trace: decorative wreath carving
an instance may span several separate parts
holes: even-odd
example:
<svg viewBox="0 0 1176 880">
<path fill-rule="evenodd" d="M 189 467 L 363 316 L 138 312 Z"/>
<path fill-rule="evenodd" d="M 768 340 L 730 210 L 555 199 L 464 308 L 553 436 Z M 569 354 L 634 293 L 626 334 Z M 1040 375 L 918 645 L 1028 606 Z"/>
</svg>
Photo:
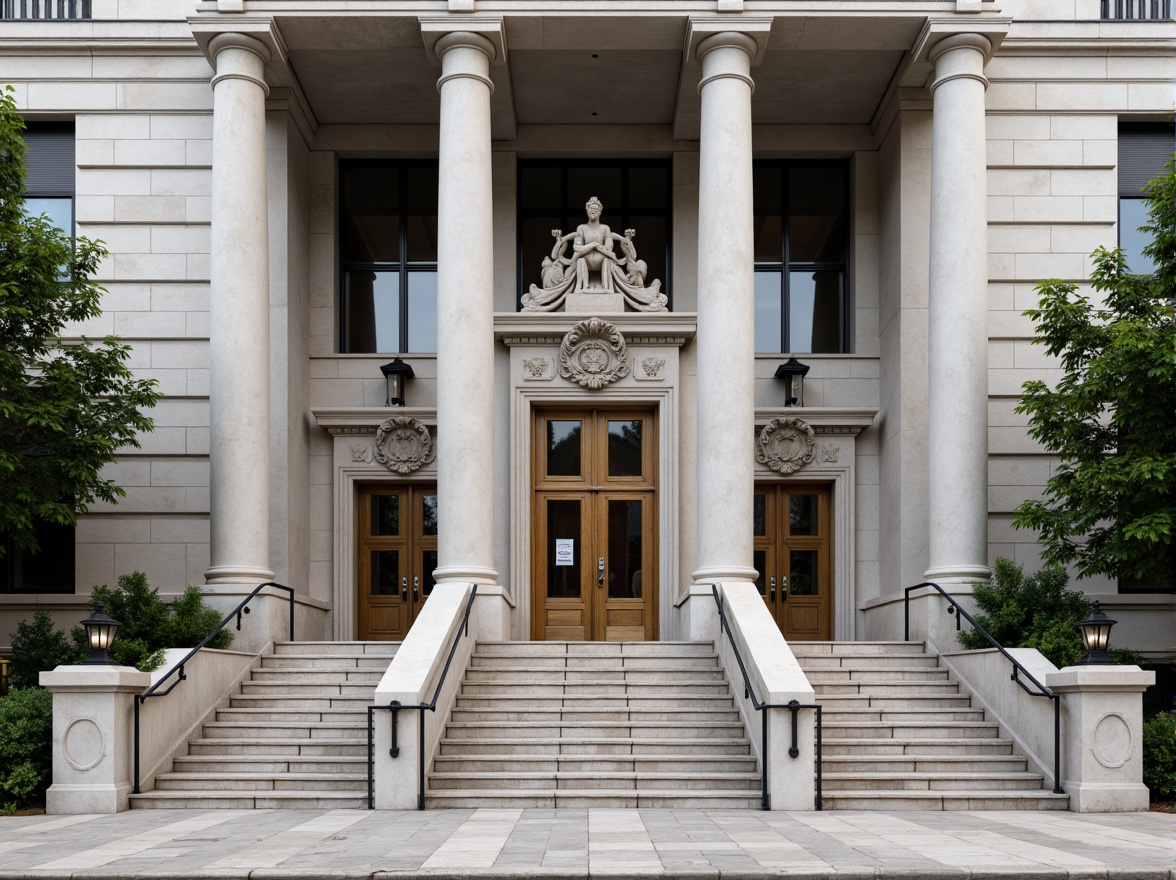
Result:
<svg viewBox="0 0 1176 880">
<path fill-rule="evenodd" d="M 773 420 L 764 427 L 759 436 L 756 460 L 777 472 L 786 475 L 794 473 L 807 464 L 813 462 L 815 451 L 815 433 L 811 426 L 799 418 L 785 417 Z"/>
<path fill-rule="evenodd" d="M 594 317 L 577 324 L 566 334 L 561 344 L 559 358 L 559 375 L 589 389 L 598 389 L 629 375 L 627 345 L 620 331 L 612 324 L 599 318 Z"/>
<path fill-rule="evenodd" d="M 433 460 L 435 452 L 433 438 L 427 426 L 414 418 L 401 416 L 388 419 L 377 429 L 375 443 L 375 460 L 392 471 L 402 475 L 414 472 Z"/>
</svg>

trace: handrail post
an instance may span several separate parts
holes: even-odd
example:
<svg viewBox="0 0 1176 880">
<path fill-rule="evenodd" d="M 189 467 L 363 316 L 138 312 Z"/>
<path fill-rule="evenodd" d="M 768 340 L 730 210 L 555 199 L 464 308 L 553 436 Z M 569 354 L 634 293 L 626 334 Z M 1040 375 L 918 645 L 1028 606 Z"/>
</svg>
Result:
<svg viewBox="0 0 1176 880">
<path fill-rule="evenodd" d="M 419 712 L 418 737 L 418 810 L 422 812 L 425 808 L 425 760 L 424 756 L 425 746 L 425 715 L 426 707 L 422 706 Z"/>
<path fill-rule="evenodd" d="M 789 750 L 789 756 L 794 759 L 798 757 L 799 753 L 798 742 L 798 713 L 800 705 L 798 700 L 790 700 L 787 706 L 791 713 L 791 744 Z"/>
<path fill-rule="evenodd" d="M 389 754 L 391 758 L 398 758 L 400 751 L 398 744 L 398 723 L 399 709 L 402 704 L 398 701 L 392 701 L 389 706 L 391 713 L 391 737 Z"/>
<path fill-rule="evenodd" d="M 133 699 L 134 713 L 133 761 L 134 779 L 133 794 L 140 794 L 140 708 L 141 700 L 140 695 L 136 694 Z"/>
<path fill-rule="evenodd" d="M 367 740 L 368 788 L 368 810 L 374 810 L 374 714 L 375 706 L 367 706 L 367 732 L 368 736 Z"/>
<path fill-rule="evenodd" d="M 768 760 L 769 740 L 769 728 L 767 712 L 765 709 L 761 714 L 761 737 L 762 741 L 761 752 L 762 763 L 761 782 L 761 806 L 763 811 L 770 811 L 769 764 Z"/>
<path fill-rule="evenodd" d="M 1061 739 L 1060 724 L 1060 695 L 1055 693 L 1052 697 L 1054 704 L 1054 729 L 1055 749 L 1054 772 L 1054 793 L 1059 794 L 1064 794 L 1061 784 L 1060 775 L 1060 743 Z"/>
</svg>

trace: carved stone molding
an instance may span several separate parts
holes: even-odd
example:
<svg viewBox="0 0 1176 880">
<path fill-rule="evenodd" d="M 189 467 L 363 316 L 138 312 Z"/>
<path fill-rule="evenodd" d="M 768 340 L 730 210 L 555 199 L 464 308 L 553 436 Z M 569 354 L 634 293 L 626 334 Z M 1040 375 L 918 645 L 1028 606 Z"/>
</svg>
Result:
<svg viewBox="0 0 1176 880">
<path fill-rule="evenodd" d="M 372 461 L 372 450 L 369 444 L 364 443 L 362 444 L 353 444 L 348 447 L 352 462 L 357 463 L 364 463 Z"/>
<path fill-rule="evenodd" d="M 636 363 L 633 374 L 635 379 L 642 381 L 664 381 L 664 369 L 666 365 L 666 359 L 658 357 L 645 357 Z"/>
<path fill-rule="evenodd" d="M 589 389 L 598 389 L 629 375 L 627 345 L 620 331 L 612 324 L 599 318 L 594 317 L 577 324 L 565 335 L 561 343 L 559 357 L 559 375 Z"/>
<path fill-rule="evenodd" d="M 531 357 L 522 359 L 523 375 L 524 381 L 551 381 L 554 377 L 553 359 L 545 357 Z"/>
<path fill-rule="evenodd" d="M 427 426 L 413 417 L 400 416 L 387 419 L 376 431 L 375 448 L 375 460 L 392 471 L 402 475 L 414 472 L 433 460 L 435 452 L 433 438 Z"/>
<path fill-rule="evenodd" d="M 835 463 L 839 460 L 840 448 L 837 444 L 820 444 L 820 460 L 824 463 Z"/>
<path fill-rule="evenodd" d="M 802 420 L 794 417 L 775 418 L 765 426 L 759 435 L 756 461 L 785 476 L 791 474 L 813 461 L 815 453 L 815 433 L 812 427 Z"/>
</svg>

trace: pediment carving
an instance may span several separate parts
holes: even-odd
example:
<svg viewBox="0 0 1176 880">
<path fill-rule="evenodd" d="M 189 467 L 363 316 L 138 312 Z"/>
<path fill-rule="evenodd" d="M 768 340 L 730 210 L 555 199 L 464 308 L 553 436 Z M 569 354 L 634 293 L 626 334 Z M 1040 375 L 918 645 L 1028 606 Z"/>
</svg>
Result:
<svg viewBox="0 0 1176 880">
<path fill-rule="evenodd" d="M 627 345 L 621 332 L 612 324 L 599 318 L 594 317 L 577 324 L 565 335 L 560 346 L 559 363 L 559 375 L 589 389 L 599 389 L 630 374 Z"/>
<path fill-rule="evenodd" d="M 375 440 L 375 460 L 395 473 L 404 475 L 415 472 L 425 465 L 433 461 L 435 454 L 434 440 L 428 427 L 417 419 L 405 416 L 389 418 L 377 428 Z"/>
</svg>

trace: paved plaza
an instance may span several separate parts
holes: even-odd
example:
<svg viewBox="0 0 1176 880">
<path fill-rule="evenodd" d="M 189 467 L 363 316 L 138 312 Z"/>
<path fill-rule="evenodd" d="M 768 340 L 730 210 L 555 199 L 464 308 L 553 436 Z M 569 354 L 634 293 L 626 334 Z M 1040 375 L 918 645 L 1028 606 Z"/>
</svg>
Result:
<svg viewBox="0 0 1176 880">
<path fill-rule="evenodd" d="M 1135 880 L 1176 880 L 1176 816 L 1164 814 L 1081 814 L 1045 812 L 777 813 L 725 810 L 596 810 L 485 809 L 417 812 L 317 811 L 136 811 L 112 815 L 0 817 L 0 878 L 251 878 L 333 878 L 405 877 L 450 878 L 734 878 L 766 876 L 868 878 L 1121 878 Z"/>
</svg>

